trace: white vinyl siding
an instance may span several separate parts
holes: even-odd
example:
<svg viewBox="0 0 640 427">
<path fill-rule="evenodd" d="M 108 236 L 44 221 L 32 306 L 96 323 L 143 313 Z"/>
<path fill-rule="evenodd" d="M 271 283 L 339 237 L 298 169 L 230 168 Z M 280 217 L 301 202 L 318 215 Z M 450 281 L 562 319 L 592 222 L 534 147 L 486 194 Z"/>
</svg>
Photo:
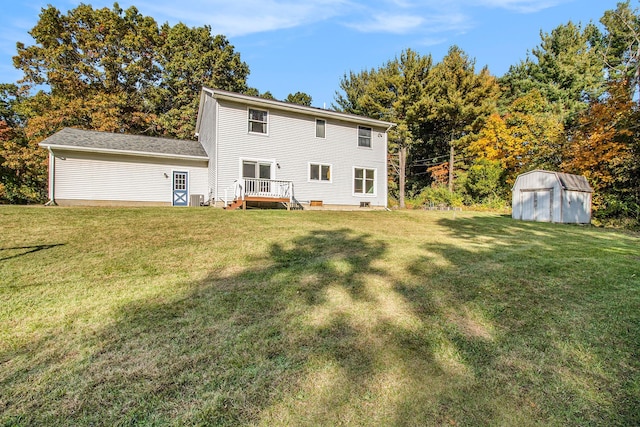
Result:
<svg viewBox="0 0 640 427">
<path fill-rule="evenodd" d="M 157 202 L 171 204 L 172 198 L 172 170 L 188 171 L 189 177 L 188 188 L 190 194 L 198 194 L 207 195 L 208 185 L 208 173 L 206 161 L 198 162 L 164 159 L 75 152 L 67 151 L 63 152 L 54 150 L 55 156 L 55 198 L 62 200 L 125 201 L 140 202 Z"/>
<path fill-rule="evenodd" d="M 204 99 L 205 104 L 202 110 L 202 116 L 200 119 L 200 130 L 198 135 L 198 139 L 206 151 L 209 158 L 208 173 L 208 186 L 207 191 L 203 193 L 206 201 L 214 194 L 216 185 L 216 178 L 215 161 L 217 154 L 217 102 L 210 94 L 205 94 Z"/>
<path fill-rule="evenodd" d="M 316 116 L 270 108 L 268 120 L 269 139 L 265 139 L 263 135 L 247 133 L 247 104 L 220 99 L 218 103 L 218 156 L 216 162 L 218 182 L 216 200 L 223 200 L 225 189 L 230 189 L 241 174 L 241 159 L 271 159 L 275 163 L 272 171 L 273 179 L 293 181 L 295 198 L 303 203 L 313 200 L 322 200 L 325 205 L 340 205 L 359 206 L 362 196 L 355 196 L 353 192 L 353 168 L 357 166 L 377 170 L 375 196 L 368 195 L 364 196 L 374 206 L 386 206 L 386 156 L 386 128 L 371 128 L 372 148 L 365 150 L 358 147 L 353 138 L 358 134 L 358 124 L 327 118 L 325 124 L 326 138 L 319 142 L 315 135 Z M 309 180 L 309 163 L 331 165 L 330 182 L 320 182 Z"/>
</svg>

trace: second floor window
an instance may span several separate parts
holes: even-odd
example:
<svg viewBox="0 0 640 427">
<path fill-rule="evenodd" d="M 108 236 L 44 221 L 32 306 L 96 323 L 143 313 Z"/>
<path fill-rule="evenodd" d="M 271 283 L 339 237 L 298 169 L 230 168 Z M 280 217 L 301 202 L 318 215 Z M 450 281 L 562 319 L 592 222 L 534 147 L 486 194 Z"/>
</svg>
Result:
<svg viewBox="0 0 640 427">
<path fill-rule="evenodd" d="M 326 125 L 326 121 L 322 119 L 316 119 L 316 137 L 319 138 L 325 138 L 326 133 L 325 130 Z"/>
<path fill-rule="evenodd" d="M 249 132 L 254 133 L 267 134 L 268 118 L 268 112 L 263 110 L 249 109 L 249 118 L 248 122 Z"/>
<path fill-rule="evenodd" d="M 372 129 L 368 127 L 358 126 L 358 146 L 361 147 L 365 147 L 370 148 L 371 146 L 371 141 Z"/>
</svg>

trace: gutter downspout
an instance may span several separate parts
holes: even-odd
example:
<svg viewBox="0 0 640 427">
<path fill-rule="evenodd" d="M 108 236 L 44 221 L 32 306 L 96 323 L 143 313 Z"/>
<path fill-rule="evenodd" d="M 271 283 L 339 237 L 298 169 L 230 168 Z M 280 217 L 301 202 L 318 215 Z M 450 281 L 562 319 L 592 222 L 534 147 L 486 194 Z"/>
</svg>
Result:
<svg viewBox="0 0 640 427">
<path fill-rule="evenodd" d="M 49 157 L 49 201 L 44 206 L 57 206 L 55 199 L 55 156 L 51 148 L 52 147 L 48 147 Z"/>
<path fill-rule="evenodd" d="M 220 108 L 218 100 L 212 97 L 214 107 L 215 127 L 214 133 L 215 143 L 214 156 L 215 154 L 214 165 L 215 169 L 214 174 L 214 196 L 215 200 L 214 205 L 215 206 L 218 200 L 219 182 L 219 147 L 220 141 L 219 136 L 220 120 Z M 235 194 L 234 197 L 235 200 Z"/>
</svg>

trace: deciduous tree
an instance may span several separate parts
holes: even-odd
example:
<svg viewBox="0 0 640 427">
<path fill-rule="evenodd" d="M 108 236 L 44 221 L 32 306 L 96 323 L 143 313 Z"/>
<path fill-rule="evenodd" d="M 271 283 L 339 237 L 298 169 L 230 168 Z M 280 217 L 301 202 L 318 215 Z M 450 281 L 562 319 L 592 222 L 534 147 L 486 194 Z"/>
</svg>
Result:
<svg viewBox="0 0 640 427">
<path fill-rule="evenodd" d="M 30 32 L 34 40 L 33 46 L 18 42 L 14 65 L 23 72 L 21 91 L 40 90 L 31 96 L 25 97 L 16 106 L 24 120 L 19 125 L 24 142 L 14 137 L 4 143 L 5 162 L 18 173 L 19 158 L 31 166 L 26 169 L 40 175 L 30 181 L 39 187 L 32 194 L 41 194 L 46 180 L 44 163 L 45 155 L 38 147 L 38 142 L 65 126 L 114 132 L 193 138 L 200 88 L 206 86 L 240 92 L 247 91 L 246 79 L 250 70 L 224 36 L 212 36 L 210 27 L 190 28 L 182 24 L 158 26 L 153 18 L 141 15 L 134 6 L 123 11 L 116 2 L 112 8 L 93 9 L 90 5 L 82 4 L 64 14 L 52 6 L 42 9 L 38 23 Z"/>
<path fill-rule="evenodd" d="M 500 161 L 506 173 L 506 182 L 511 185 L 519 173 L 535 169 L 549 169 L 556 170 L 560 165 L 565 148 L 564 144 L 565 138 L 562 118 L 552 112 L 552 108 L 542 94 L 537 90 L 532 90 L 527 94 L 515 100 L 508 108 L 509 112 L 503 115 L 492 114 L 478 134 L 478 138 L 471 142 L 466 151 L 468 155 L 493 160 Z"/>
<path fill-rule="evenodd" d="M 196 27 L 189 27 L 181 23 L 171 26 L 165 23 L 160 28 L 160 44 L 156 53 L 160 70 L 157 88 L 152 89 L 154 108 L 160 133 L 166 136 L 189 139 L 194 137 L 200 91 L 202 86 L 242 93 L 248 90 L 246 80 L 249 73 L 249 66 L 242 61 L 240 55 L 223 35 L 212 35 L 210 26 Z"/>
<path fill-rule="evenodd" d="M 569 154 L 562 165 L 563 169 L 586 176 L 594 187 L 595 191 L 594 201 L 597 208 L 604 210 L 610 208 L 605 205 L 615 200 L 616 205 L 636 209 L 635 215 L 640 214 L 637 210 L 640 204 L 640 182 L 638 160 L 638 121 L 640 117 L 635 104 L 629 95 L 627 81 L 614 81 L 609 84 L 607 97 L 592 104 L 587 112 L 580 117 L 578 129 L 569 144 Z"/>
</svg>

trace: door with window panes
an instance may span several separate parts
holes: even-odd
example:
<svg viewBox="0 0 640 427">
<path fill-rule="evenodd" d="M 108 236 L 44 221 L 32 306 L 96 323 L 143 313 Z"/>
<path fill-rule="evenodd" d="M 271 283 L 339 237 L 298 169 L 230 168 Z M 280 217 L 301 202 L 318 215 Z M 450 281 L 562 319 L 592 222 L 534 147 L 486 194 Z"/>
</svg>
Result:
<svg viewBox="0 0 640 427">
<path fill-rule="evenodd" d="M 188 172 L 184 171 L 173 171 L 173 187 L 172 191 L 173 195 L 172 200 L 172 206 L 188 206 Z"/>
<path fill-rule="evenodd" d="M 271 170 L 272 164 L 267 162 L 247 161 L 243 161 L 242 168 L 242 172 L 246 185 L 246 193 L 258 195 L 264 193 L 269 193 L 271 185 L 270 181 L 271 177 Z"/>
</svg>

